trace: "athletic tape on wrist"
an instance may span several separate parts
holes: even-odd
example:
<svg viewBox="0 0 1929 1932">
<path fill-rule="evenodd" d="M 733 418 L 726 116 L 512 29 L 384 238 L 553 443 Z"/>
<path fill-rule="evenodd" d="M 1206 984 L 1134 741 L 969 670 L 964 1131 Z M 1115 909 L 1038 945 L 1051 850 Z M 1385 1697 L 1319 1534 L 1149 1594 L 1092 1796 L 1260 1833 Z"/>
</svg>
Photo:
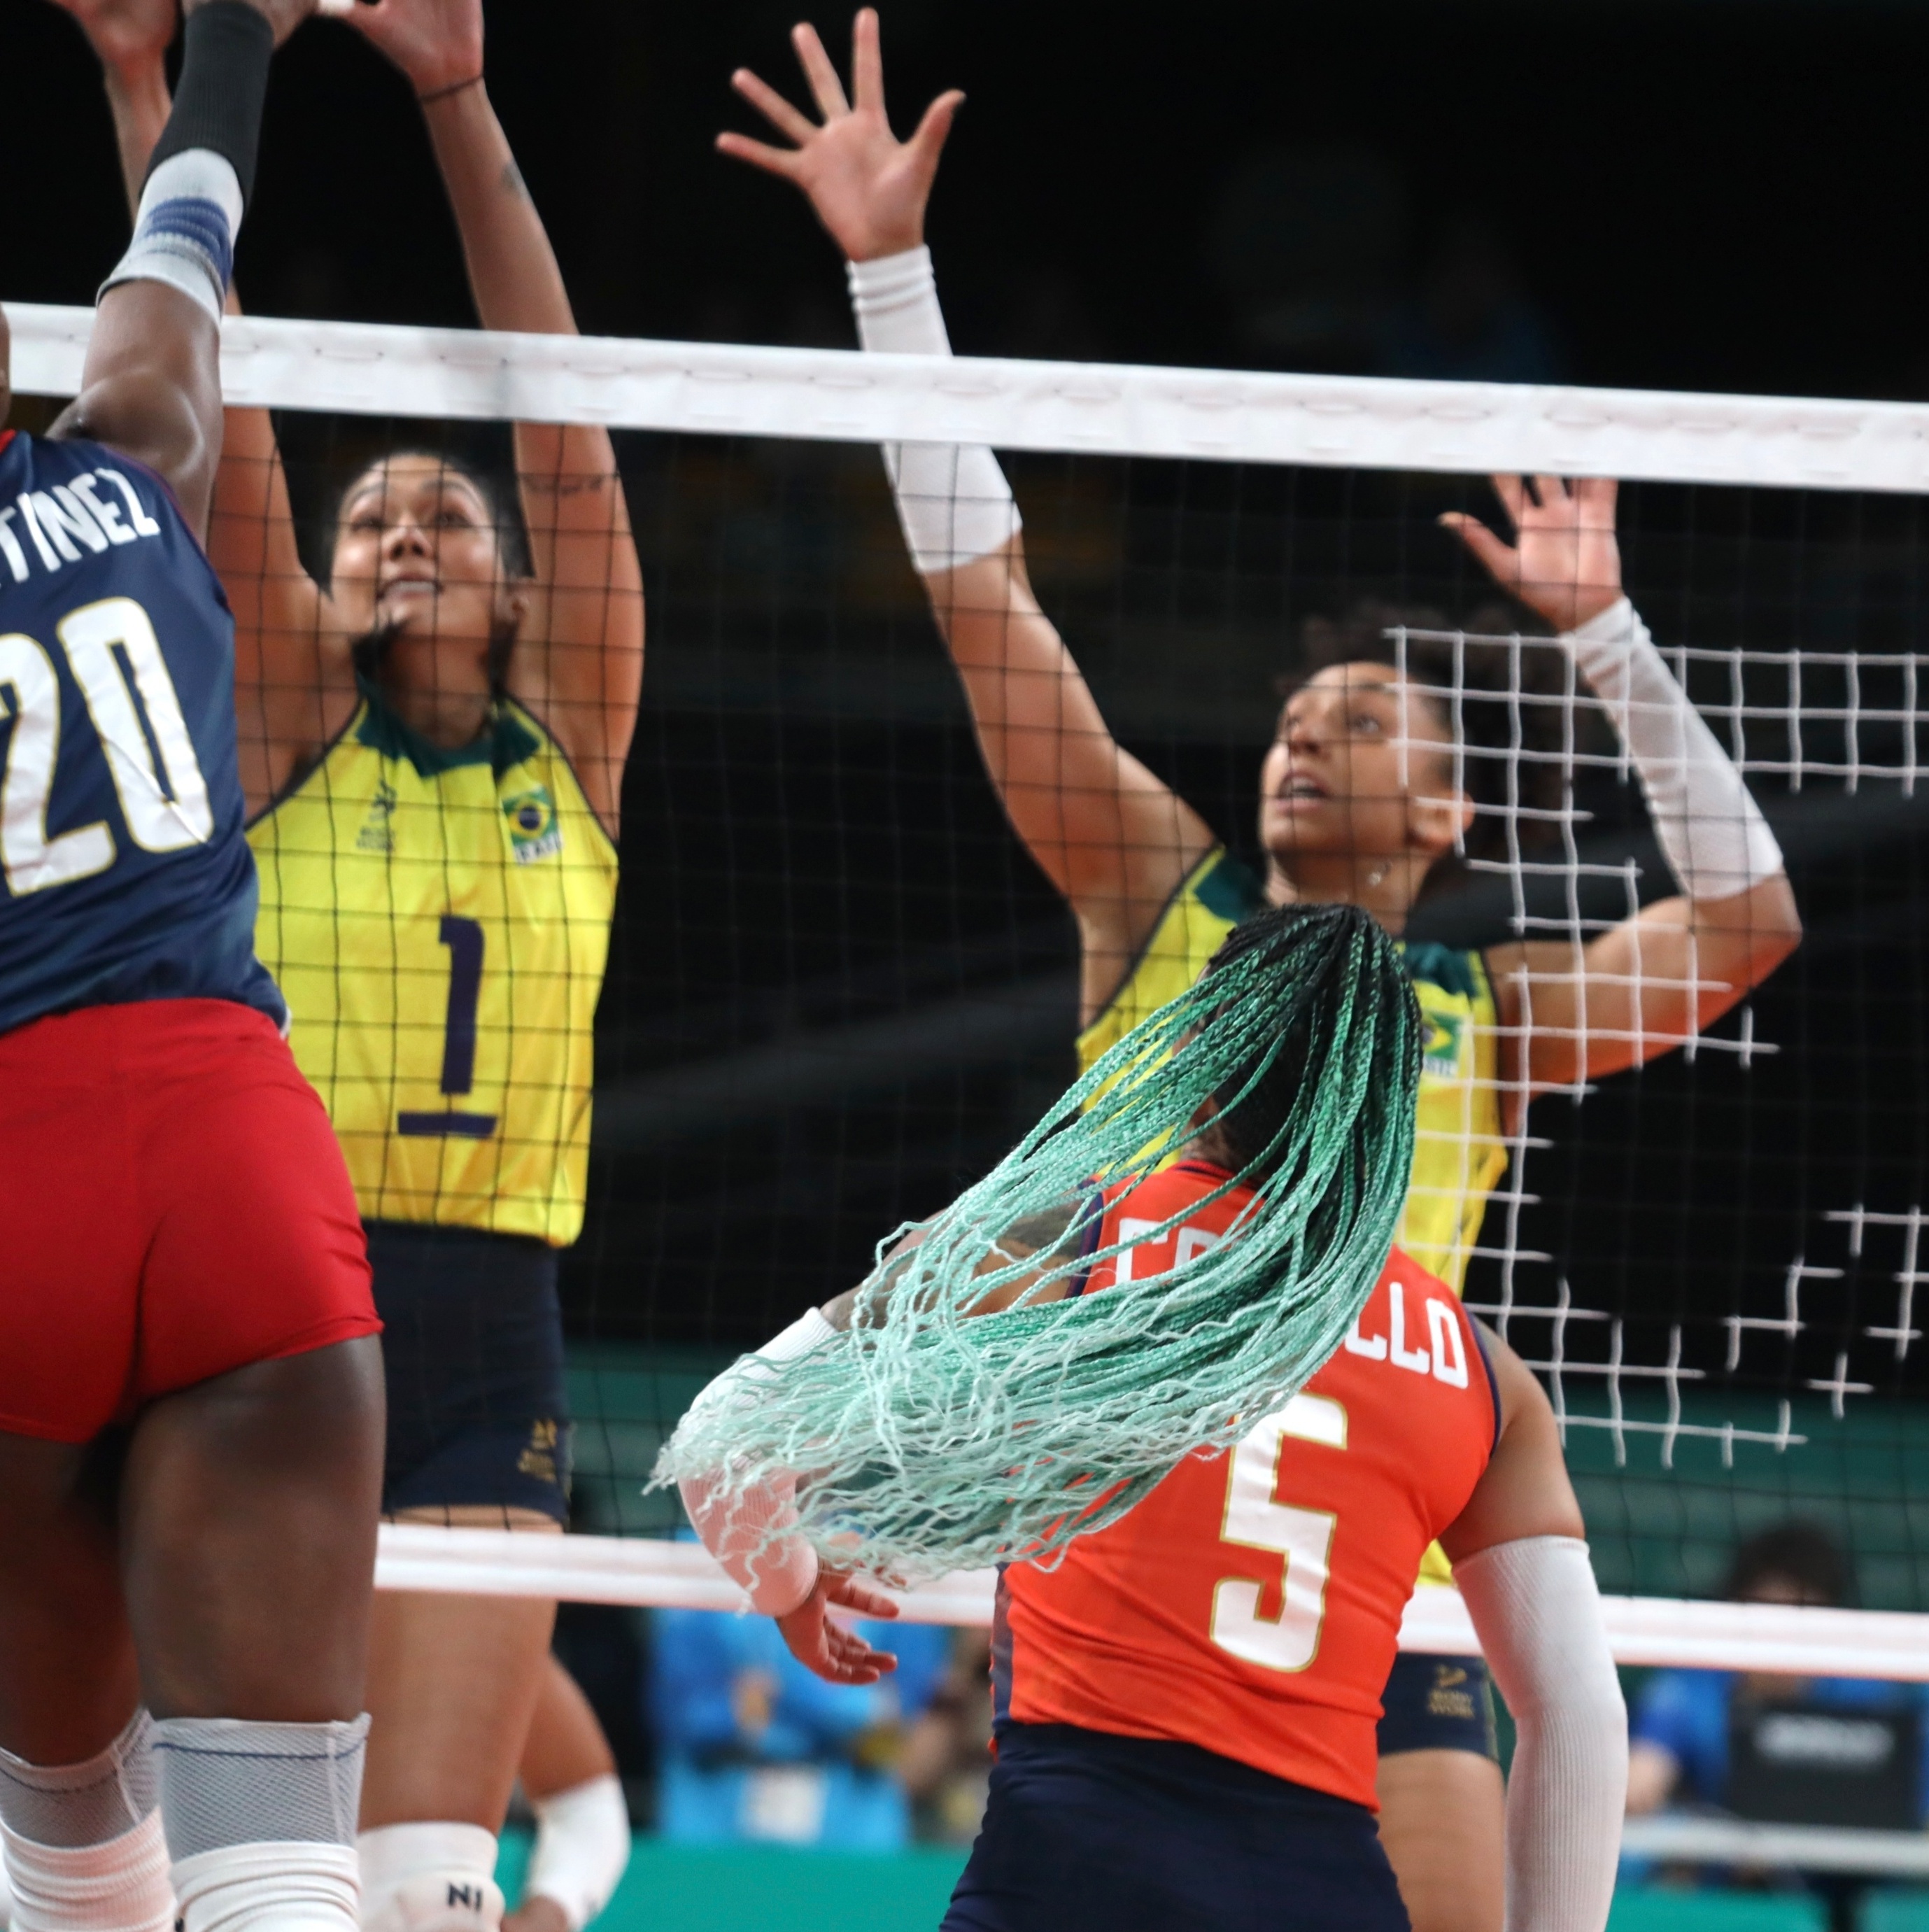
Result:
<svg viewBox="0 0 1929 1932">
<path fill-rule="evenodd" d="M 1010 541 L 1023 526 L 1006 480 L 992 451 L 982 446 L 896 444 L 884 446 L 884 458 L 913 565 L 922 574 L 952 568 L 988 554 Z M 951 350 L 938 299 L 928 247 L 847 266 L 851 297 L 861 344 L 867 352 L 949 356 Z"/>
<path fill-rule="evenodd" d="M 1647 798 L 1656 837 L 1678 882 L 1690 898 L 1710 902 L 1732 896 L 1762 883 L 1784 869 L 1781 850 L 1738 770 L 1674 676 L 1631 604 L 1625 598 L 1565 636 L 1580 671 L 1602 703 L 1623 742 Z"/>
<path fill-rule="evenodd" d="M 209 150 L 227 160 L 236 176 L 244 207 L 251 198 L 268 68 L 274 50 L 273 31 L 265 16 L 244 0 L 214 0 L 188 15 L 184 32 L 182 62 L 170 116 L 150 160 L 149 176 L 176 155 L 196 149 Z"/>
<path fill-rule="evenodd" d="M 137 213 L 134 236 L 126 254 L 101 287 L 100 294 L 128 280 L 148 280 L 163 282 L 188 296 L 219 322 L 232 272 L 233 242 L 242 214 L 242 196 L 234 168 L 223 156 L 207 148 L 197 148 L 176 154 L 151 172 Z"/>
</svg>

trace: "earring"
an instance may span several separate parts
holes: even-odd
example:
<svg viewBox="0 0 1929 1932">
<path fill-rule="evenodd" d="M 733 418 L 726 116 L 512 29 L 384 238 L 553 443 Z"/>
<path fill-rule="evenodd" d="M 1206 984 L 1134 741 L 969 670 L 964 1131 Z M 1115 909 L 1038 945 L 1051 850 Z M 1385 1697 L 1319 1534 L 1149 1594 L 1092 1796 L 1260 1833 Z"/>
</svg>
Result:
<svg viewBox="0 0 1929 1932">
<path fill-rule="evenodd" d="M 1385 862 L 1370 869 L 1366 876 L 1366 884 L 1370 890 L 1377 888 L 1386 878 L 1390 870 L 1390 862 Z"/>
</svg>

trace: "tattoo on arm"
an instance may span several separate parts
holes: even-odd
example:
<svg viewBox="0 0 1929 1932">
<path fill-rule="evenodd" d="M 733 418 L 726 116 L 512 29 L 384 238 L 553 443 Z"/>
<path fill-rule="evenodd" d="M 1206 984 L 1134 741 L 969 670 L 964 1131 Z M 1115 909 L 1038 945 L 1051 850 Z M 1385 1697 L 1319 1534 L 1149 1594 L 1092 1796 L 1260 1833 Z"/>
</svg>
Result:
<svg viewBox="0 0 1929 1932">
<path fill-rule="evenodd" d="M 505 165 L 500 179 L 500 184 L 504 192 L 514 199 L 527 202 L 530 197 L 525 182 L 517 162 L 512 158 Z"/>
</svg>

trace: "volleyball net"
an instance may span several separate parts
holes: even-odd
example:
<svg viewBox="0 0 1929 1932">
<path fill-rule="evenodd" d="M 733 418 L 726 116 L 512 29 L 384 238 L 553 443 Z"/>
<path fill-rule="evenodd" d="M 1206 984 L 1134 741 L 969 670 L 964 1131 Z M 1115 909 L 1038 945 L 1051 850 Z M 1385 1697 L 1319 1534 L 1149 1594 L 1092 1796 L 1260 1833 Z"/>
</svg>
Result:
<svg viewBox="0 0 1929 1932">
<path fill-rule="evenodd" d="M 1906 406 L 923 358 L 254 320 L 226 325 L 223 372 L 230 402 L 272 410 L 306 567 L 322 574 L 342 487 L 383 450 L 438 448 L 505 473 L 512 422 L 593 424 L 614 436 L 648 593 L 648 670 L 622 795 L 620 895 L 595 1032 L 596 1094 L 584 1228 L 563 1262 L 578 1534 L 562 1540 L 401 1524 L 384 1532 L 383 1583 L 723 1607 L 734 1596 L 645 1483 L 661 1440 L 716 1369 L 863 1275 L 880 1236 L 940 1207 L 1011 1145 L 1069 1081 L 1078 1008 L 1072 922 L 1006 826 L 895 519 L 877 445 L 986 442 L 1000 451 L 1024 518 L 1030 575 L 1118 737 L 1247 857 L 1278 694 L 1336 627 L 1372 625 L 1391 648 L 1509 667 L 1454 686 L 1460 781 L 1482 798 L 1457 886 L 1420 908 L 1414 933 L 1457 948 L 1590 938 L 1673 891 L 1623 746 L 1568 660 L 1437 526 L 1451 510 L 1496 520 L 1490 472 L 1620 478 L 1619 538 L 1630 594 L 1682 685 L 1745 777 L 1784 850 L 1806 930 L 1794 957 L 1705 1034 L 1634 1071 L 1544 1094 L 1515 1125 L 1468 1272 L 1466 1296 L 1537 1368 L 1556 1402 L 1622 1660 L 1929 1678 L 1929 1424 L 1920 1311 L 1929 1084 L 1922 955 L 1924 667 L 1929 667 L 1929 410 Z M 1828 1612 L 1712 1602 L 1736 1540 L 1790 1516 L 1821 1521 L 1851 1558 L 1858 1608 Z M 11 305 L 14 388 L 24 398 L 73 394 L 92 314 Z M 453 1052 L 461 935 L 398 1003 Z M 1424 1592 L 1408 1621 L 1418 1648 L 1471 1648 L 1454 1602 Z M 914 1614 L 969 1622 L 988 1614 L 986 1580 L 964 1576 L 920 1598 Z"/>
</svg>

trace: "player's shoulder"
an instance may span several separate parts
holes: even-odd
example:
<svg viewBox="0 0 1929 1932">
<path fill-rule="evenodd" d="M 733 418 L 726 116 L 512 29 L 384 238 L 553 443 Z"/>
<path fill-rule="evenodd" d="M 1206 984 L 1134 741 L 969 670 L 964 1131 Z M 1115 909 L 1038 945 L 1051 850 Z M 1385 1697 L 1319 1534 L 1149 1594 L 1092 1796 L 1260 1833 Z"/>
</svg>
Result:
<svg viewBox="0 0 1929 1932">
<path fill-rule="evenodd" d="M 1382 1273 L 1382 1280 L 1397 1280 L 1404 1286 L 1437 1292 L 1457 1304 L 1458 1300 L 1449 1284 L 1424 1267 L 1404 1250 L 1396 1245 L 1390 1250 Z"/>
<path fill-rule="evenodd" d="M 1228 1171 L 1210 1162 L 1184 1156 L 1137 1180 L 1124 1183 L 1108 1191 L 1108 1200 L 1115 1210 L 1129 1212 L 1134 1219 L 1162 1220 L 1184 1210 L 1188 1206 L 1226 1189 L 1212 1204 L 1229 1219 L 1252 1197 L 1253 1189 L 1246 1186 L 1225 1186 L 1232 1177 Z"/>
</svg>

